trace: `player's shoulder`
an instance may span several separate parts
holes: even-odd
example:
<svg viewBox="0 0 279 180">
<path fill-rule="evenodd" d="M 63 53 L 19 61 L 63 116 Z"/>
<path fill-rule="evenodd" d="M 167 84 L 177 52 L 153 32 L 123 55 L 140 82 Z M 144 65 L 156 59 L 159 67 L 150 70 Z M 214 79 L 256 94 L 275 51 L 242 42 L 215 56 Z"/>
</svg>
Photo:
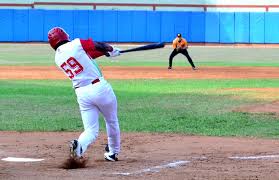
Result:
<svg viewBox="0 0 279 180">
<path fill-rule="evenodd" d="M 70 44 L 69 48 L 75 50 L 83 49 L 82 48 L 82 46 L 80 38 L 77 38 L 73 40 L 70 42 Z"/>
<path fill-rule="evenodd" d="M 70 42 L 73 44 L 76 45 L 81 45 L 81 43 L 80 38 L 76 38 Z"/>
</svg>

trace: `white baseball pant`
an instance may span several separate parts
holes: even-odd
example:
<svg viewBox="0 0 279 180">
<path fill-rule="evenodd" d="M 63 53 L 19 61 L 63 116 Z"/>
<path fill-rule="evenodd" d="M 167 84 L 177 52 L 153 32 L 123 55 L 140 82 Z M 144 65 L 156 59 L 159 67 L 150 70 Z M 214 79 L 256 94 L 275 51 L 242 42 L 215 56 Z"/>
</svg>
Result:
<svg viewBox="0 0 279 180">
<path fill-rule="evenodd" d="M 94 84 L 90 84 L 86 86 L 78 88 L 75 91 L 77 96 L 77 100 L 79 104 L 81 114 L 84 128 L 84 130 L 80 136 L 79 135 L 78 141 L 82 148 L 82 155 L 87 149 L 89 145 L 96 141 L 99 131 L 99 111 L 103 114 L 105 121 L 108 140 L 108 144 L 110 153 L 120 153 L 120 131 L 118 119 L 117 114 L 117 100 L 113 90 L 111 86 L 107 81 L 100 77 L 100 81 Z"/>
</svg>

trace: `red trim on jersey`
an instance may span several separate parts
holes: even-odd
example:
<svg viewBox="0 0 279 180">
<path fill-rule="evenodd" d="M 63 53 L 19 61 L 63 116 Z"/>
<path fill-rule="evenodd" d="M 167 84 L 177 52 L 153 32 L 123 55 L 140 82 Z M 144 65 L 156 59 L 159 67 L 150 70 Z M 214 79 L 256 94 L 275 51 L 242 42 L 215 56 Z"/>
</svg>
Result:
<svg viewBox="0 0 279 180">
<path fill-rule="evenodd" d="M 84 40 L 80 39 L 81 44 L 83 48 L 88 55 L 89 56 L 94 59 L 98 58 L 99 57 L 104 55 L 104 53 L 100 51 L 97 51 L 95 48 L 95 46 L 93 41 L 90 37 L 88 40 Z"/>
</svg>

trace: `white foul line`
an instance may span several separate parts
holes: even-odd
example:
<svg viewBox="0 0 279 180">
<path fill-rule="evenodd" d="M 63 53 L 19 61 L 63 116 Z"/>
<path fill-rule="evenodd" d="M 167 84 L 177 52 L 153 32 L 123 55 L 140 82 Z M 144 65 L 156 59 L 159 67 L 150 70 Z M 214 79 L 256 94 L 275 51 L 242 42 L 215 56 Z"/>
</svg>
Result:
<svg viewBox="0 0 279 180">
<path fill-rule="evenodd" d="M 229 159 L 234 159 L 245 160 L 249 160 L 264 159 L 268 159 L 279 158 L 279 155 L 266 155 L 264 156 L 239 156 L 229 157 Z"/>
<path fill-rule="evenodd" d="M 163 169 L 170 168 L 174 168 L 178 166 L 180 166 L 191 162 L 189 161 L 177 161 L 170 163 L 159 166 L 155 166 L 153 167 L 140 170 L 132 172 L 127 172 L 117 173 L 113 173 L 117 175 L 122 175 L 126 176 L 130 175 L 134 175 L 150 172 L 158 172 Z"/>
<path fill-rule="evenodd" d="M 42 161 L 45 159 L 41 159 L 27 158 L 20 158 L 12 157 L 9 157 L 1 159 L 2 161 L 15 162 L 35 162 Z"/>
</svg>

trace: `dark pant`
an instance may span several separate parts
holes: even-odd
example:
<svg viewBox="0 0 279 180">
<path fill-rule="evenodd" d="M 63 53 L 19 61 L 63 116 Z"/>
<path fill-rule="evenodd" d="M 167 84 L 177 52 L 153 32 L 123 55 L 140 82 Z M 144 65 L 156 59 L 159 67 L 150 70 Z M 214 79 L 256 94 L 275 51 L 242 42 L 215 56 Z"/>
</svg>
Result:
<svg viewBox="0 0 279 180">
<path fill-rule="evenodd" d="M 192 68 L 195 68 L 195 66 L 191 58 L 188 53 L 187 49 L 181 49 L 177 51 L 175 48 L 170 55 L 169 60 L 169 67 L 173 67 L 172 66 L 173 57 L 180 53 L 187 57 L 189 63 L 191 64 Z"/>
</svg>

